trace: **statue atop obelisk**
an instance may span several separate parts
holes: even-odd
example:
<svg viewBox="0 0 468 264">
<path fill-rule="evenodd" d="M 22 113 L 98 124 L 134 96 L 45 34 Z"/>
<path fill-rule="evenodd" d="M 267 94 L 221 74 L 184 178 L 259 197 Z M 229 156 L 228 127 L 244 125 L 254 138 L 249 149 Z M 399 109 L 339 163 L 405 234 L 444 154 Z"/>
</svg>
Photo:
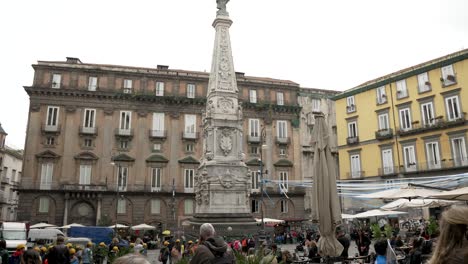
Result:
<svg viewBox="0 0 468 264">
<path fill-rule="evenodd" d="M 243 160 L 243 132 L 242 108 L 238 101 L 238 90 L 233 61 L 229 30 L 232 22 L 226 9 L 226 5 L 229 0 L 217 0 L 217 16 L 213 23 L 216 32 L 212 60 L 212 65 L 208 85 L 206 111 L 203 116 L 203 156 L 195 179 L 196 209 L 192 223 L 196 225 L 203 222 L 209 222 L 219 226 L 229 226 L 235 229 L 235 225 L 243 226 L 255 223 L 250 210 L 250 191 L 251 182 L 248 169 Z"/>
</svg>

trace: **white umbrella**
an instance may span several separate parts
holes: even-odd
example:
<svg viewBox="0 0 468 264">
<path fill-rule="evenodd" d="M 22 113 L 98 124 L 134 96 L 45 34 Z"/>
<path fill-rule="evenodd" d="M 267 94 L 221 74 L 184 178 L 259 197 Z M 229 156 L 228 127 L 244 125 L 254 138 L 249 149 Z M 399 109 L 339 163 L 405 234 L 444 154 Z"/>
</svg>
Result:
<svg viewBox="0 0 468 264">
<path fill-rule="evenodd" d="M 72 227 L 81 227 L 85 226 L 77 223 L 73 223 L 59 227 L 62 229 L 70 229 Z"/>
<path fill-rule="evenodd" d="M 34 229 L 49 228 L 57 228 L 57 226 L 55 225 L 50 224 L 46 223 L 37 223 L 39 224 L 35 224 L 31 226 L 30 225 L 30 229 Z"/>
<path fill-rule="evenodd" d="M 132 230 L 155 230 L 156 228 L 156 227 L 149 225 L 142 223 L 144 224 L 136 225 L 131 227 Z"/>
<path fill-rule="evenodd" d="M 354 215 L 355 218 L 366 218 L 378 216 L 385 216 L 394 215 L 407 214 L 407 212 L 396 211 L 392 211 L 375 209 L 374 210 L 370 210 L 365 212 Z"/>
<path fill-rule="evenodd" d="M 128 226 L 121 224 L 116 224 L 114 225 L 108 227 L 110 228 L 128 228 Z"/>
<path fill-rule="evenodd" d="M 457 189 L 454 190 L 441 192 L 437 194 L 432 195 L 431 197 L 434 197 L 440 199 L 459 200 L 468 201 L 468 187 L 465 187 Z"/>
<path fill-rule="evenodd" d="M 402 198 L 411 199 L 421 197 L 426 198 L 424 197 L 429 197 L 434 195 L 440 193 L 439 191 L 431 190 L 432 189 L 419 188 L 411 186 L 405 186 L 407 187 L 403 187 L 395 189 L 386 190 L 378 192 L 362 195 L 356 197 L 361 198 L 368 198 L 391 199 L 397 199 Z"/>
<path fill-rule="evenodd" d="M 384 210 L 394 210 L 408 208 L 414 208 L 433 207 L 444 206 L 453 203 L 453 202 L 436 199 L 413 199 L 410 201 L 407 199 L 399 199 L 385 205 L 381 207 L 380 208 Z"/>
<path fill-rule="evenodd" d="M 343 219 L 354 219 L 355 217 L 355 215 L 349 214 L 345 214 L 343 213 L 341 214 Z"/>
<path fill-rule="evenodd" d="M 284 220 L 268 218 L 263 218 L 263 222 L 266 224 L 278 224 L 285 223 L 285 221 Z M 262 221 L 262 219 L 261 218 L 257 218 L 255 219 L 257 223 L 261 223 Z"/>
</svg>

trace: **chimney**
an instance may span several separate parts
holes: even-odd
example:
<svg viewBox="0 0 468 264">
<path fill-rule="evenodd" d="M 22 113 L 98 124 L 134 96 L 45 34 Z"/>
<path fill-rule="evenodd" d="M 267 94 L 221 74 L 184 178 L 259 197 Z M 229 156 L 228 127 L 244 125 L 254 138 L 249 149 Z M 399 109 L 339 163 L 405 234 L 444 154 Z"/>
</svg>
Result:
<svg viewBox="0 0 468 264">
<path fill-rule="evenodd" d="M 82 63 L 79 58 L 70 57 L 66 57 L 66 63 L 75 64 L 80 64 Z"/>
<path fill-rule="evenodd" d="M 157 65 L 157 69 L 160 70 L 168 70 L 169 68 L 169 66 L 165 65 Z"/>
</svg>

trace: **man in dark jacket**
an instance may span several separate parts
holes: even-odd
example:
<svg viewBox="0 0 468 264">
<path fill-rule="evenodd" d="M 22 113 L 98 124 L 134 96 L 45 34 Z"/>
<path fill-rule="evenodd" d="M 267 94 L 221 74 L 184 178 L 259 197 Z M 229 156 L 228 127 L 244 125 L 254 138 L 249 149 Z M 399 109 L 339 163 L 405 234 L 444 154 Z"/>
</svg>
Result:
<svg viewBox="0 0 468 264">
<path fill-rule="evenodd" d="M 200 226 L 200 234 L 199 245 L 196 250 L 194 255 L 189 264 L 209 264 L 213 263 L 222 264 L 235 264 L 235 259 L 232 253 L 228 249 L 226 242 L 220 237 L 215 237 L 215 231 L 213 226 L 209 223 L 206 223 Z"/>
<path fill-rule="evenodd" d="M 64 244 L 64 237 L 58 235 L 57 240 L 57 245 L 50 249 L 48 256 L 48 263 L 51 264 L 70 264 L 70 256 L 68 247 Z"/>
<path fill-rule="evenodd" d="M 350 241 L 346 236 L 344 231 L 340 229 L 337 232 L 337 240 L 342 244 L 344 248 L 341 254 L 341 256 L 343 259 L 347 259 L 348 257 L 348 250 L 350 246 Z"/>
</svg>

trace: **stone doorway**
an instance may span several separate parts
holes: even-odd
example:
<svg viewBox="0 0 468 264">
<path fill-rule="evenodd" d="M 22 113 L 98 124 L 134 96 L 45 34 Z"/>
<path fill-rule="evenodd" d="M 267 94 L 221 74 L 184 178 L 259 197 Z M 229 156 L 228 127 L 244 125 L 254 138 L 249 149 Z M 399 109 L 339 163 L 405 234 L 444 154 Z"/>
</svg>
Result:
<svg viewBox="0 0 468 264">
<path fill-rule="evenodd" d="M 88 226 L 95 226 L 96 224 L 96 212 L 93 206 L 87 202 L 83 201 L 78 201 L 80 202 L 75 203 L 70 211 L 69 223 L 77 223 L 82 224 Z"/>
</svg>

